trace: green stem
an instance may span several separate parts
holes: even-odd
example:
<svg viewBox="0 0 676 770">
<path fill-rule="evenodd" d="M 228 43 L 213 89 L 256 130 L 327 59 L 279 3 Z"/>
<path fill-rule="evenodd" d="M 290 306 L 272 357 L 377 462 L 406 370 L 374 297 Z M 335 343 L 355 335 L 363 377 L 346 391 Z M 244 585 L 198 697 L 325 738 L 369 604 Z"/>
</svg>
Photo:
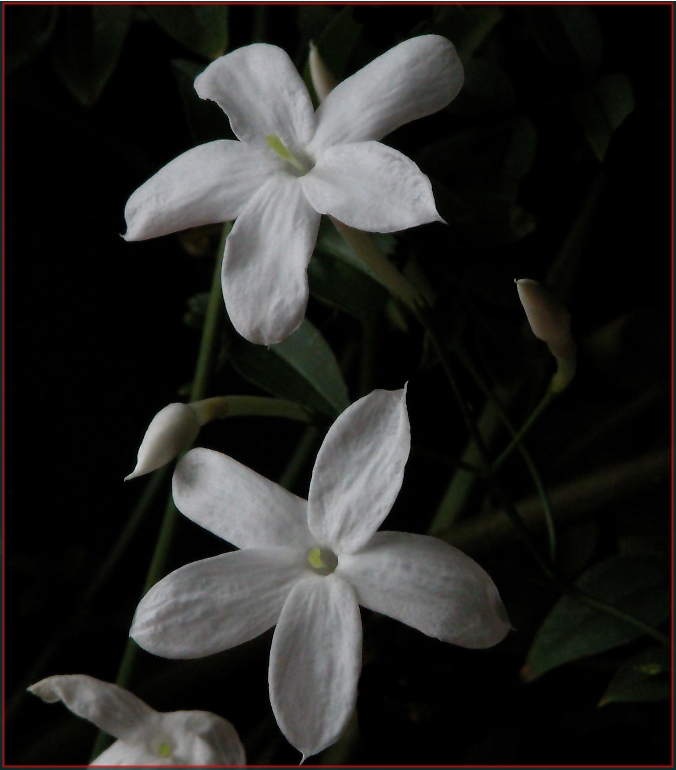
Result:
<svg viewBox="0 0 676 770">
<path fill-rule="evenodd" d="M 540 475 L 530 454 L 521 441 L 515 442 L 532 478 L 541 501 L 548 538 L 550 559 L 554 563 L 556 556 L 556 535 L 554 521 L 548 496 Z M 486 396 L 495 404 L 495 408 L 505 426 L 512 436 L 516 437 L 517 433 L 512 424 L 500 400 L 487 384 L 483 378 L 461 350 L 456 347 L 456 354 L 462 364 L 469 373 Z"/>
<path fill-rule="evenodd" d="M 254 396 L 231 396 L 214 397 L 190 404 L 197 411 L 201 426 L 213 420 L 241 416 L 264 416 L 284 418 L 306 423 L 312 423 L 313 419 L 311 413 L 298 404 L 284 399 Z"/>
<path fill-rule="evenodd" d="M 492 469 L 496 472 L 515 448 L 521 448 L 523 438 L 540 416 L 554 399 L 557 394 L 549 387 L 545 394 L 537 406 L 518 431 L 514 434 L 511 442 L 500 455 L 492 464 Z"/>
<path fill-rule="evenodd" d="M 319 429 L 309 425 L 306 429 L 278 480 L 279 485 L 290 491 L 294 487 L 310 455 L 316 446 L 320 435 Z"/>
<path fill-rule="evenodd" d="M 422 302 L 422 298 L 418 292 L 382 253 L 368 233 L 354 229 L 331 217 L 331 221 L 344 239 L 362 261 L 374 278 L 389 291 L 391 295 L 417 314 L 418 307 Z"/>
<path fill-rule="evenodd" d="M 480 461 L 479 450 L 474 440 L 470 439 L 462 455 L 462 463 L 454 474 L 438 506 L 427 533 L 434 536 L 448 531 L 456 521 L 471 499 L 479 480 L 484 474 L 477 475 L 477 465 Z M 493 401 L 488 400 L 478 420 L 478 427 L 481 434 L 485 439 L 486 446 L 490 447 L 496 436 L 501 423 L 500 418 Z M 462 465 L 473 467 L 475 472 L 468 472 Z"/>
<path fill-rule="evenodd" d="M 421 296 L 386 258 L 367 234 L 348 227 L 332 218 L 332 221 L 345 240 L 385 287 L 414 313 L 429 335 L 456 398 L 459 407 L 470 434 L 477 447 L 482 470 L 494 492 L 502 502 L 503 507 L 518 530 L 539 566 L 548 577 L 553 577 L 553 573 L 539 552 L 529 532 L 512 503 L 491 471 L 490 459 L 483 439 L 476 426 L 459 386 L 445 350 L 436 331 L 430 310 Z"/>
<path fill-rule="evenodd" d="M 375 378 L 375 353 L 377 346 L 377 331 L 376 320 L 371 320 L 362 324 L 362 338 L 358 393 L 359 397 L 365 396 L 373 390 Z"/>
<path fill-rule="evenodd" d="M 190 396 L 191 401 L 202 401 L 207 391 L 209 376 L 219 332 L 219 327 L 223 311 L 223 302 L 221 294 L 221 267 L 226 238 L 231 229 L 231 223 L 226 223 L 223 228 L 217 254 L 195 373 Z M 170 494 L 141 597 L 163 576 L 178 518 L 178 512 Z M 138 654 L 138 646 L 130 636 L 127 641 L 116 681 L 117 685 L 125 688 L 129 685 Z M 112 741 L 106 733 L 99 731 L 92 753 L 92 760 L 98 756 Z"/>
</svg>

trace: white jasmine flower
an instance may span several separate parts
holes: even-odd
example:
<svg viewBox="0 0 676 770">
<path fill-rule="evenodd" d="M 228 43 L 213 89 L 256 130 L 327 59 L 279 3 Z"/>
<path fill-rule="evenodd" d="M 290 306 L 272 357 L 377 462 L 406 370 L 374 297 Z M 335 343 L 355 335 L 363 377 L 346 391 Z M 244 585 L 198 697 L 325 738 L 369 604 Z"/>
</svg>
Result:
<svg viewBox="0 0 676 770">
<path fill-rule="evenodd" d="M 234 728 L 228 721 L 212 713 L 199 711 L 157 712 L 131 693 L 115 685 L 84 675 L 50 676 L 27 689 L 48 703 L 61 701 L 75 714 L 88 720 L 102 730 L 118 739 L 90 764 L 94 765 L 239 765 L 245 765 L 244 749 Z"/>
<path fill-rule="evenodd" d="M 276 344 L 298 327 L 304 315 L 308 296 L 306 269 L 314 248 L 321 214 L 328 214 L 351 227 L 371 232 L 393 232 L 439 219 L 429 180 L 413 161 L 378 141 L 401 125 L 444 108 L 457 94 L 463 82 L 463 68 L 452 44 L 443 37 L 427 34 L 399 44 L 335 87 L 315 113 L 307 89 L 287 54 L 276 46 L 259 43 L 243 47 L 212 62 L 194 82 L 199 97 L 217 102 L 227 115 L 238 141 L 222 140 L 198 146 L 169 163 L 133 194 L 126 205 L 127 240 L 141 240 L 205 224 L 237 219 L 225 247 L 222 277 L 225 304 L 236 330 L 253 343 Z"/>
<path fill-rule="evenodd" d="M 173 481 L 174 500 L 179 510 L 190 519 L 241 549 L 187 565 L 167 576 L 148 592 L 138 607 L 130 634 L 144 649 L 167 658 L 197 658 L 227 649 L 256 637 L 276 624 L 271 650 L 269 680 L 272 707 L 282 732 L 307 758 L 337 740 L 354 707 L 361 664 L 362 631 L 358 604 L 390 616 L 439 639 L 470 648 L 487 648 L 503 640 L 510 626 L 496 587 L 485 571 L 462 552 L 432 537 L 395 532 L 376 532 L 399 494 L 410 446 L 410 433 L 404 391 L 376 391 L 354 403 L 335 421 L 319 450 L 306 502 L 223 454 L 202 448 L 191 450 L 178 464 Z"/>
<path fill-rule="evenodd" d="M 553 392 L 561 392 L 573 379 L 576 369 L 576 357 L 577 347 L 571 333 L 571 316 L 566 307 L 543 285 L 532 279 L 518 279 L 516 283 L 518 293 L 532 331 L 537 338 L 547 343 L 550 351 L 557 361 L 557 371 L 553 378 L 550 386 Z"/>
</svg>

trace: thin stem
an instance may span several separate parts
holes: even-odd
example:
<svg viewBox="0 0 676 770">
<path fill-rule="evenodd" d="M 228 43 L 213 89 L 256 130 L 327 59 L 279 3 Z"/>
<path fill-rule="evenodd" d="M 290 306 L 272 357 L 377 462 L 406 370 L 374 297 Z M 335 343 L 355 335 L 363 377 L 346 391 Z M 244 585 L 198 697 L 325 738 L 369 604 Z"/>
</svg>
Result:
<svg viewBox="0 0 676 770">
<path fill-rule="evenodd" d="M 362 324 L 362 334 L 358 393 L 360 397 L 365 396 L 373 390 L 375 375 L 375 353 L 377 346 L 377 329 L 376 320 L 371 320 Z"/>
<path fill-rule="evenodd" d="M 290 491 L 294 487 L 310 455 L 317 444 L 320 434 L 318 429 L 312 426 L 308 426 L 305 430 L 287 464 L 278 480 L 279 485 Z"/>
<path fill-rule="evenodd" d="M 556 532 L 550 502 L 540 475 L 530 454 L 521 441 L 515 441 L 521 455 L 533 480 L 540 499 L 549 542 L 550 560 L 554 563 L 556 556 Z M 496 410 L 509 432 L 516 438 L 517 433 L 499 399 L 487 384 L 483 378 L 461 350 L 456 347 L 456 354 L 462 364 L 470 374 L 483 392 L 495 405 Z"/>
<path fill-rule="evenodd" d="M 492 469 L 496 472 L 515 448 L 520 447 L 523 439 L 532 426 L 555 398 L 556 394 L 550 387 L 545 394 L 535 409 L 530 415 L 518 431 L 514 434 L 511 442 L 500 455 L 492 464 Z"/>
<path fill-rule="evenodd" d="M 313 419 L 311 413 L 298 404 L 284 399 L 267 397 L 231 395 L 231 396 L 214 397 L 190 404 L 197 412 L 201 426 L 213 420 L 241 416 L 267 416 L 284 418 L 306 423 L 311 423 Z"/>
<path fill-rule="evenodd" d="M 231 228 L 231 223 L 226 223 L 223 228 L 217 254 L 202 335 L 190 397 L 190 401 L 201 401 L 205 396 L 219 332 L 219 323 L 222 317 L 221 268 L 225 242 Z M 163 576 L 178 518 L 178 513 L 170 494 L 141 597 Z M 116 681 L 117 686 L 127 687 L 131 679 L 138 654 L 139 647 L 130 636 L 127 641 Z M 100 730 L 92 752 L 92 761 L 110 744 L 110 737 Z"/>
<path fill-rule="evenodd" d="M 330 216 L 331 221 L 344 239 L 362 261 L 376 280 L 382 285 L 396 298 L 416 314 L 418 306 L 422 303 L 422 298 L 418 292 L 382 253 L 368 233 L 353 229 Z"/>
<path fill-rule="evenodd" d="M 489 455 L 482 437 L 476 426 L 456 379 L 444 347 L 437 333 L 429 308 L 423 298 L 382 254 L 373 241 L 367 234 L 349 227 L 332 218 L 333 223 L 349 245 L 372 271 L 374 275 L 395 297 L 412 310 L 429 335 L 455 396 L 468 430 L 478 449 L 482 469 L 491 487 L 503 504 L 504 508 L 521 534 L 528 548 L 546 576 L 553 577 L 551 569 L 540 553 L 514 506 L 491 471 Z"/>
</svg>

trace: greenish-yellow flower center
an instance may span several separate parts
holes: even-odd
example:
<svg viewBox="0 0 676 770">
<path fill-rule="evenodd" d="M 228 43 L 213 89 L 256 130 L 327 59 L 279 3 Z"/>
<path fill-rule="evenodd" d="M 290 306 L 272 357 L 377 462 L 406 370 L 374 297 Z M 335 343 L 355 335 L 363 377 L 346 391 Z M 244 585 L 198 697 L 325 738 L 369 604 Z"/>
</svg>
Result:
<svg viewBox="0 0 676 770">
<path fill-rule="evenodd" d="M 273 149 L 278 156 L 289 163 L 292 167 L 304 175 L 310 170 L 304 166 L 290 151 L 284 144 L 279 137 L 273 134 L 271 134 L 266 137 L 266 142 L 271 149 Z"/>
<path fill-rule="evenodd" d="M 172 750 L 170 746 L 166 742 L 161 742 L 158 747 L 157 752 L 160 757 L 167 758 L 171 756 Z"/>
<path fill-rule="evenodd" d="M 317 548 L 313 548 L 308 553 L 307 558 L 310 565 L 317 574 L 325 576 L 334 572 L 338 564 L 338 558 L 334 552 L 329 549 Z"/>
</svg>

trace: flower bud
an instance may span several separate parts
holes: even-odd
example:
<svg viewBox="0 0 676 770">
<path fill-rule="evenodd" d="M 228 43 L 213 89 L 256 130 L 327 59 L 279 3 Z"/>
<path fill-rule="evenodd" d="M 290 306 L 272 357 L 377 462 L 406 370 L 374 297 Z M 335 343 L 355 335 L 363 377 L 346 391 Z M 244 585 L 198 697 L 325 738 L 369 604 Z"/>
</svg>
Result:
<svg viewBox="0 0 676 770">
<path fill-rule="evenodd" d="M 320 55 L 316 46 L 311 41 L 310 46 L 309 63 L 312 82 L 315 92 L 320 102 L 323 101 L 338 83 L 336 78 L 326 65 Z"/>
<path fill-rule="evenodd" d="M 138 452 L 137 464 L 133 472 L 126 477 L 124 481 L 146 474 L 163 466 L 175 458 L 182 452 L 188 449 L 198 435 L 200 427 L 200 422 L 197 411 L 190 404 L 172 403 L 161 410 L 152 420 L 145 434 Z"/>
<path fill-rule="evenodd" d="M 550 351 L 557 361 L 558 369 L 551 382 L 551 387 L 554 392 L 559 392 L 567 386 L 574 376 L 576 367 L 576 346 L 571 333 L 571 316 L 566 307 L 547 289 L 536 281 L 529 279 L 520 279 L 516 281 L 518 293 L 531 328 L 537 338 L 547 343 Z"/>
</svg>

